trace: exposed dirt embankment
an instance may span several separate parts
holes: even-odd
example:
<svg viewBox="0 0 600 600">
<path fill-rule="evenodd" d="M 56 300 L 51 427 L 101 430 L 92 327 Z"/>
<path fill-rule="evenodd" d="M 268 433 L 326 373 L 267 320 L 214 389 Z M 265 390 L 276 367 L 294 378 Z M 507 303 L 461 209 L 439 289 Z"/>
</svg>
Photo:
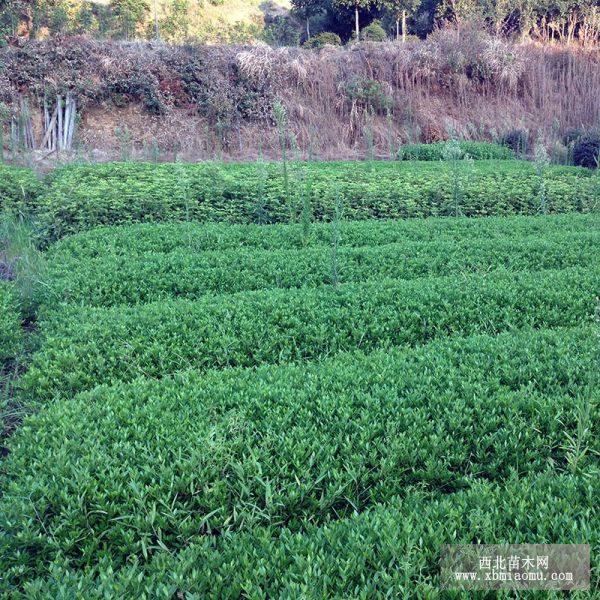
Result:
<svg viewBox="0 0 600 600">
<path fill-rule="evenodd" d="M 51 104 L 56 93 L 71 92 L 77 100 L 79 122 L 75 138 L 80 151 L 93 153 L 98 160 L 131 153 L 156 158 L 170 158 L 176 153 L 191 160 L 216 156 L 246 158 L 279 154 L 279 134 L 272 106 L 279 100 L 285 109 L 288 131 L 301 152 L 327 158 L 353 158 L 369 152 L 387 156 L 400 141 L 433 141 L 447 137 L 449 129 L 466 138 L 493 138 L 512 128 L 526 129 L 532 139 L 540 135 L 551 142 L 569 129 L 595 127 L 600 121 L 600 51 L 526 45 L 510 45 L 475 31 L 442 30 L 419 42 L 359 44 L 348 49 L 327 48 L 315 51 L 287 48 L 216 46 L 193 47 L 97 42 L 78 38 L 0 49 L 0 99 L 15 116 L 22 98 L 27 96 L 38 142 L 41 138 L 43 96 Z"/>
</svg>

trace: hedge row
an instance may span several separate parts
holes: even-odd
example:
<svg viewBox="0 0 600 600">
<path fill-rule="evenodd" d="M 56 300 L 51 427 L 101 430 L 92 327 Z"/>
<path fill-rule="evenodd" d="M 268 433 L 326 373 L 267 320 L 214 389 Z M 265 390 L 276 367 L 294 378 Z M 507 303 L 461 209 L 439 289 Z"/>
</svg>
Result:
<svg viewBox="0 0 600 600">
<path fill-rule="evenodd" d="M 189 367 L 202 370 L 234 366 L 251 366 L 323 357 L 338 352 L 358 348 L 367 350 L 381 346 L 425 343 L 436 337 L 452 334 L 495 333 L 526 326 L 543 327 L 573 326 L 590 320 L 595 313 L 600 267 L 565 270 L 434 278 L 411 281 L 385 280 L 301 290 L 270 290 L 203 298 L 196 301 L 180 300 L 147 304 L 134 307 L 92 308 L 66 307 L 53 313 L 41 325 L 44 340 L 42 349 L 34 355 L 28 371 L 20 380 L 27 393 L 40 399 L 49 399 L 58 394 L 69 395 L 96 385 L 117 380 L 131 380 L 138 376 L 158 377 Z"/>
<path fill-rule="evenodd" d="M 313 287 L 332 283 L 335 271 L 339 280 L 345 282 L 357 282 L 381 278 L 410 279 L 429 276 L 459 275 L 477 272 L 555 269 L 576 266 L 600 265 L 600 230 L 596 233 L 574 234 L 559 234 L 552 238 L 525 237 L 518 240 L 504 240 L 389 244 L 375 247 L 340 248 L 335 259 L 330 248 L 316 247 L 299 250 L 266 251 L 249 248 L 219 252 L 192 253 L 182 249 L 169 253 L 146 253 L 132 256 L 108 254 L 94 259 L 70 259 L 55 255 L 49 265 L 48 286 L 44 288 L 49 304 L 54 304 L 57 300 L 92 306 L 110 306 L 120 304 L 135 304 L 177 297 L 196 299 L 208 293 L 224 293 L 273 288 Z"/>
<path fill-rule="evenodd" d="M 234 225 L 223 223 L 189 223 L 143 223 L 123 226 L 101 227 L 64 238 L 48 248 L 48 256 L 58 261 L 74 258 L 87 258 L 112 254 L 130 255 L 148 252 L 169 252 L 182 249 L 192 252 L 235 249 L 244 247 L 268 250 L 298 249 L 317 246 L 332 246 L 332 225 L 327 223 L 312 223 L 307 237 L 300 224 L 283 224 L 263 226 L 251 225 Z M 340 246 L 349 247 L 374 246 L 392 243 L 425 242 L 461 240 L 514 239 L 527 235 L 545 236 L 567 233 L 600 232 L 600 212 L 589 214 L 570 213 L 565 215 L 493 217 L 477 219 L 447 217 L 441 218 L 398 220 L 345 221 L 340 224 Z"/>
<path fill-rule="evenodd" d="M 466 141 L 459 141 L 457 145 L 460 151 L 461 156 L 477 160 L 493 159 L 498 160 L 506 160 L 515 158 L 514 152 L 506 146 L 488 142 Z M 439 142 L 424 144 L 409 144 L 401 147 L 398 156 L 401 160 L 438 161 L 444 160 L 449 152 L 452 152 L 449 142 L 441 141 Z"/>
<path fill-rule="evenodd" d="M 17 356 L 22 348 L 23 337 L 22 339 L 21 320 L 19 314 L 19 310 L 11 284 L 0 281 L 0 367 L 2 362 Z"/>
<path fill-rule="evenodd" d="M 201 538 L 259 526 L 286 527 L 293 531 L 363 511 L 376 503 L 387 502 L 410 485 L 444 495 L 472 486 L 475 478 L 501 482 L 516 474 L 533 475 L 550 469 L 568 469 L 568 435 L 574 435 L 597 356 L 597 341 L 593 327 L 570 330 L 543 331 L 442 340 L 414 350 L 388 350 L 365 356 L 356 352 L 320 363 L 181 374 L 160 381 L 143 379 L 113 387 L 101 387 L 68 400 L 51 403 L 25 423 L 10 441 L 11 452 L 3 467 L 3 497 L 0 503 L 0 551 L 6 572 L 25 578 L 42 574 L 47 563 L 61 557 L 77 568 L 96 563 L 108 551 L 117 566 L 134 556 L 141 560 L 161 549 L 177 550 Z"/>
<path fill-rule="evenodd" d="M 541 211 L 540 179 L 533 165 L 514 161 L 479 161 L 462 168 L 461 183 L 456 185 L 450 167 L 430 162 L 360 163 L 304 163 L 289 168 L 287 179 L 280 164 L 169 164 L 115 163 L 64 167 L 53 174 L 49 191 L 40 201 L 38 216 L 41 230 L 49 240 L 96 226 L 145 221 L 184 220 L 275 223 L 296 220 L 305 205 L 303 196 L 309 199 L 315 220 L 328 219 L 333 215 L 335 206 L 341 204 L 346 218 L 353 219 L 444 216 L 459 213 L 465 216 L 517 214 L 534 214 Z M 587 169 L 570 167 L 548 167 L 544 180 L 546 209 L 550 212 L 590 211 L 598 202 L 598 182 Z M 455 190 L 460 190 L 460 199 L 455 201 Z"/>
<path fill-rule="evenodd" d="M 119 569 L 107 557 L 100 565 L 80 571 L 55 564 L 36 571 L 36 575 L 49 572 L 45 577 L 24 582 L 25 596 L 30 599 L 55 598 L 71 599 L 142 598 L 172 599 L 179 591 L 181 596 L 213 599 L 264 598 L 365 598 L 413 597 L 434 599 L 449 598 L 448 593 L 441 589 L 438 568 L 442 545 L 446 543 L 590 543 L 592 567 L 597 573 L 600 524 L 595 504 L 600 491 L 597 479 L 547 473 L 526 477 L 514 477 L 502 485 L 481 481 L 474 482 L 470 488 L 445 496 L 436 496 L 409 488 L 403 496 L 361 514 L 320 526 L 307 523 L 302 534 L 287 529 L 256 528 L 251 531 L 201 539 L 175 556 L 159 550 L 146 565 L 135 562 Z"/>
<path fill-rule="evenodd" d="M 35 209 L 37 200 L 44 190 L 44 186 L 33 170 L 8 166 L 0 163 L 0 213 L 5 210 L 25 214 Z"/>
</svg>

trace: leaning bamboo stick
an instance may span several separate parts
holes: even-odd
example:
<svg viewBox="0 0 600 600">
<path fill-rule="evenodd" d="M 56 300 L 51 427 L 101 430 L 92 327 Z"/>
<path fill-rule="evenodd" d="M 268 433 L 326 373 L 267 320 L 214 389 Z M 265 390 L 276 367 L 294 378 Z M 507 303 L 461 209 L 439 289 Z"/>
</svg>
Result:
<svg viewBox="0 0 600 600">
<path fill-rule="evenodd" d="M 52 117 L 46 129 L 41 145 L 43 147 L 47 146 L 48 150 L 52 150 L 52 133 L 55 127 L 57 116 L 57 110 L 55 110 Z"/>
<path fill-rule="evenodd" d="M 33 123 L 29 106 L 27 99 L 26 101 L 25 99 L 26 119 L 27 145 L 31 149 L 35 149 L 36 145 L 33 130 Z"/>
<path fill-rule="evenodd" d="M 33 134 L 31 120 L 30 118 L 27 118 L 25 123 L 26 137 L 26 147 L 30 149 L 34 149 L 35 145 L 35 141 L 33 138 Z"/>
</svg>

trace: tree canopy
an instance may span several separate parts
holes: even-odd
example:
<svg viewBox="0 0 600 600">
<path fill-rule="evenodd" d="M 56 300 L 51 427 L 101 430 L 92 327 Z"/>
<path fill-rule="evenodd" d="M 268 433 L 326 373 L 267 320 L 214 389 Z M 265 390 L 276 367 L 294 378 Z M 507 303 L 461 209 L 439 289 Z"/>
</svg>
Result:
<svg viewBox="0 0 600 600">
<path fill-rule="evenodd" d="M 530 35 L 543 40 L 598 42 L 600 37 L 600 10 L 597 0 L 291 0 L 292 11 L 271 17 L 266 14 L 262 25 L 252 21 L 216 26 L 203 18 L 207 11 L 228 13 L 228 0 L 111 0 L 106 4 L 85 0 L 3 0 L 0 4 L 0 39 L 9 39 L 18 36 L 41 38 L 57 35 L 87 35 L 99 38 L 125 39 L 154 37 L 158 31 L 166 41 L 179 42 L 185 41 L 244 42 L 262 38 L 267 42 L 281 45 L 302 41 L 326 30 L 337 34 L 345 41 L 359 37 L 361 30 L 376 19 L 380 21 L 390 38 L 410 33 L 422 37 L 447 21 L 460 26 L 466 22 L 476 20 L 486 24 L 494 34 L 525 38 Z M 256 11 L 261 3 L 256 0 Z"/>
</svg>

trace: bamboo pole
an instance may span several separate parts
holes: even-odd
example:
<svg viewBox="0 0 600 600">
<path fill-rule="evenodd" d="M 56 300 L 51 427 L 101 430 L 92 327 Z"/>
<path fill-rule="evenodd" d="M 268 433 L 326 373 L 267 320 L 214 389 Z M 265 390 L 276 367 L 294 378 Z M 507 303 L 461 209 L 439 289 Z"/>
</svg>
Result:
<svg viewBox="0 0 600 600">
<path fill-rule="evenodd" d="M 41 145 L 42 147 L 46 147 L 50 150 L 53 150 L 52 143 L 52 134 L 54 130 L 57 118 L 57 109 L 55 109 L 54 113 L 47 126 Z"/>
<path fill-rule="evenodd" d="M 70 107 L 71 109 L 70 100 L 70 93 L 68 92 L 65 100 L 64 117 L 64 122 L 62 140 L 62 145 L 63 149 L 68 149 L 67 145 L 68 131 L 70 123 Z"/>
<path fill-rule="evenodd" d="M 29 149 L 35 149 L 36 145 L 33 130 L 33 126 L 31 114 L 29 107 L 28 101 L 26 98 L 24 101 L 25 117 L 26 139 L 26 144 Z"/>
<path fill-rule="evenodd" d="M 56 132 L 57 126 L 58 114 L 56 111 L 56 119 L 50 130 L 50 149 L 55 151 L 56 147 Z"/>
<path fill-rule="evenodd" d="M 47 131 L 49 126 L 50 119 L 48 107 L 47 97 L 45 95 L 44 97 L 43 106 L 44 128 L 43 127 L 44 134 L 44 136 Z M 43 148 L 43 143 L 42 146 Z"/>
<path fill-rule="evenodd" d="M 63 105 L 61 96 L 57 94 L 57 112 L 58 116 L 56 138 L 56 146 L 57 150 L 62 150 L 63 130 Z"/>
<path fill-rule="evenodd" d="M 18 125 L 15 117 L 13 116 L 11 119 L 11 136 L 10 134 L 11 142 L 11 152 L 15 152 L 18 147 Z"/>
<path fill-rule="evenodd" d="M 74 135 L 75 126 L 76 112 L 76 102 L 74 98 L 71 98 L 71 114 L 69 130 L 67 142 L 68 144 L 68 148 L 71 149 L 72 147 Z"/>
</svg>

